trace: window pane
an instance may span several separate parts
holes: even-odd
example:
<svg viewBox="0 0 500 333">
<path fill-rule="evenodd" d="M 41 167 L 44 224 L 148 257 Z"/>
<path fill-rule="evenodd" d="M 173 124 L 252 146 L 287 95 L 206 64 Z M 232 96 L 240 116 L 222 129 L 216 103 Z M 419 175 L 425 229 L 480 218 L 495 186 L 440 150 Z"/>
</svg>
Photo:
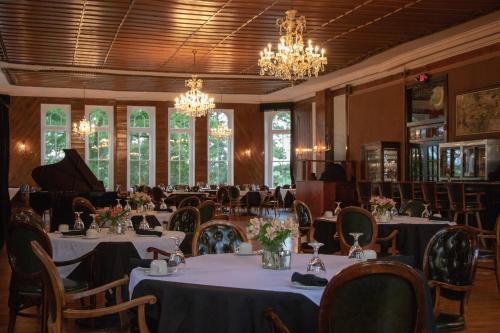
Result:
<svg viewBox="0 0 500 333">
<path fill-rule="evenodd" d="M 99 159 L 102 160 L 109 160 L 109 132 L 99 131 L 98 134 L 98 141 Z"/>
<path fill-rule="evenodd" d="M 291 119 L 290 112 L 279 112 L 273 117 L 272 124 L 272 129 L 275 130 L 291 130 Z"/>
<path fill-rule="evenodd" d="M 133 128 L 149 128 L 149 116 L 147 112 L 143 110 L 140 109 L 135 111 L 131 112 L 130 117 L 130 127 Z"/>
<path fill-rule="evenodd" d="M 149 161 L 140 161 L 140 181 L 139 185 L 144 185 L 149 184 Z"/>
<path fill-rule="evenodd" d="M 213 112 L 210 114 L 209 123 L 209 129 L 213 129 L 217 127 L 220 124 L 222 124 L 228 127 L 229 127 L 229 121 L 228 117 L 225 113 L 221 112 Z"/>
<path fill-rule="evenodd" d="M 176 112 L 171 112 L 169 118 L 169 127 L 173 129 L 189 129 L 189 120 L 190 120 L 189 116 Z"/>
<path fill-rule="evenodd" d="M 279 185 L 290 184 L 291 184 L 290 169 L 290 163 L 288 162 L 273 162 L 273 186 L 275 187 Z"/>
<path fill-rule="evenodd" d="M 66 148 L 66 131 L 46 131 L 44 139 L 45 150 L 44 163 L 49 164 L 56 163 L 64 158 L 64 151 L 62 150 Z"/>
<path fill-rule="evenodd" d="M 103 110 L 98 108 L 94 108 L 89 114 L 89 121 L 97 127 L 108 127 L 109 125 L 108 115 L 106 111 Z"/>
<path fill-rule="evenodd" d="M 132 186 L 140 185 L 139 174 L 139 161 L 130 161 L 130 186 L 134 187 Z"/>
<path fill-rule="evenodd" d="M 88 154 L 89 160 L 94 160 L 98 158 L 98 149 L 99 151 L 98 142 L 98 134 L 97 132 L 88 136 Z"/>
<path fill-rule="evenodd" d="M 65 126 L 67 123 L 66 114 L 63 109 L 55 107 L 48 109 L 48 110 L 45 115 L 45 125 L 48 126 Z"/>
<path fill-rule="evenodd" d="M 140 133 L 132 133 L 130 134 L 129 143 L 129 156 L 130 160 L 138 160 L 139 158 L 139 137 Z"/>
<path fill-rule="evenodd" d="M 149 160 L 150 156 L 150 151 L 149 153 L 150 144 L 149 135 L 150 134 L 142 132 L 144 133 L 139 133 L 139 145 L 140 159 L 143 160 Z"/>
<path fill-rule="evenodd" d="M 227 162 L 211 161 L 210 160 L 209 167 L 209 183 L 212 184 L 227 184 L 227 180 L 228 176 L 227 173 L 228 167 Z"/>
<path fill-rule="evenodd" d="M 273 161 L 277 160 L 282 161 L 290 161 L 290 154 L 291 134 L 273 134 L 273 140 L 272 151 Z"/>
<path fill-rule="evenodd" d="M 190 135 L 187 133 L 176 133 L 174 132 L 170 134 L 169 141 L 169 147 L 170 171 L 169 182 L 171 185 L 184 184 L 189 184 L 190 162 L 189 164 L 190 156 L 189 152 L 190 150 L 189 144 L 190 142 Z"/>
</svg>

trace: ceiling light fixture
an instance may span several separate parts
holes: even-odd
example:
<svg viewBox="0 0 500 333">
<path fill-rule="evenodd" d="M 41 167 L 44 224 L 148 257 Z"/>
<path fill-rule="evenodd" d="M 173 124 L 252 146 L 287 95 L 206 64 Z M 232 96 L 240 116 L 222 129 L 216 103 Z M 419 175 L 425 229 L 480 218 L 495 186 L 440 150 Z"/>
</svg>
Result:
<svg viewBox="0 0 500 333">
<path fill-rule="evenodd" d="M 85 115 L 78 123 L 76 122 L 73 123 L 73 133 L 80 137 L 80 139 L 85 140 L 85 138 L 92 134 L 96 132 L 95 124 L 91 123 L 87 118 L 86 120 Z M 84 83 L 83 92 L 83 104 L 85 110 L 85 85 Z"/>
</svg>

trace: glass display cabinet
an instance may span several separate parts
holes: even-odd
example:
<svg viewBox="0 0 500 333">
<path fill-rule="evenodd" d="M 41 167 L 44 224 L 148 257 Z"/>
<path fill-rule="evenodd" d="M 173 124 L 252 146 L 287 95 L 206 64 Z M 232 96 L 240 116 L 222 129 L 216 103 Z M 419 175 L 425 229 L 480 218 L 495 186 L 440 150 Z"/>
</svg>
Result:
<svg viewBox="0 0 500 333">
<path fill-rule="evenodd" d="M 487 139 L 483 140 L 469 141 L 439 144 L 440 161 L 439 168 L 439 176 L 440 180 L 474 180 L 487 181 L 498 180 L 500 175 L 500 140 L 496 139 Z"/>
<path fill-rule="evenodd" d="M 400 178 L 400 142 L 382 142 L 384 141 L 361 145 L 362 146 L 361 150 L 363 179 L 374 182 L 393 181 L 398 181 Z"/>
</svg>

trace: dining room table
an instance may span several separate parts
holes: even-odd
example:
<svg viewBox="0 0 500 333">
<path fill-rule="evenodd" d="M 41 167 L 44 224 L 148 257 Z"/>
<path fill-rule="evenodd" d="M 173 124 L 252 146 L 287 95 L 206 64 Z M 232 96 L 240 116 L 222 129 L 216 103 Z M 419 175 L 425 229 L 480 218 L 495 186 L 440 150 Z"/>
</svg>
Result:
<svg viewBox="0 0 500 333">
<path fill-rule="evenodd" d="M 147 268 L 137 267 L 131 271 L 129 285 L 129 294 L 133 299 L 144 295 L 153 295 L 157 297 L 157 304 L 146 306 L 146 315 L 151 332 L 198 332 L 211 333 L 235 332 L 244 333 L 256 332 L 263 333 L 272 331 L 270 325 L 264 316 L 264 311 L 270 307 L 274 310 L 292 332 L 317 332 L 319 307 L 324 287 L 301 286 L 291 282 L 291 277 L 294 272 L 306 273 L 306 266 L 311 258 L 311 254 L 293 254 L 290 270 L 271 270 L 261 268 L 261 255 L 240 255 L 229 253 L 199 256 L 188 258 L 184 266 L 179 267 L 177 272 L 163 276 L 152 276 Z M 345 256 L 331 255 L 319 255 L 326 267 L 326 272 L 323 277 L 330 280 L 343 269 L 358 262 Z M 429 288 L 426 288 L 426 326 L 431 333 L 435 331 Z M 426 285 L 425 278 L 421 282 Z"/>
<path fill-rule="evenodd" d="M 96 252 L 93 267 L 97 281 L 95 281 L 98 285 L 106 283 L 122 277 L 129 271 L 130 259 L 135 258 L 147 259 L 152 257 L 152 253 L 147 252 L 148 247 L 155 247 L 167 252 L 172 252 L 177 249 L 176 238 L 180 244 L 186 235 L 182 232 L 176 231 L 163 231 L 161 236 L 155 235 L 140 235 L 133 231 L 128 230 L 123 234 L 113 234 L 109 233 L 107 228 L 103 228 L 98 232 L 96 237 L 76 236 L 65 236 L 57 232 L 48 234 L 52 248 L 52 254 L 54 261 L 65 261 L 79 257 L 93 250 Z M 67 266 L 57 267 L 61 277 L 69 277 L 77 280 L 86 275 L 85 271 L 88 271 L 88 261 L 81 264 L 76 264 Z"/>
<path fill-rule="evenodd" d="M 394 230 L 398 230 L 396 241 L 396 246 L 399 254 L 406 256 L 412 256 L 415 262 L 415 267 L 422 268 L 425 250 L 429 241 L 439 230 L 457 224 L 442 218 L 432 219 L 399 215 L 386 222 L 377 222 L 378 233 L 377 237 L 384 237 L 390 234 Z M 328 254 L 332 254 L 340 250 L 340 246 L 337 239 L 334 237 L 336 233 L 336 224 L 337 216 L 328 217 L 322 216 L 315 219 L 314 224 L 314 239 L 324 244 L 319 250 L 320 253 Z"/>
</svg>

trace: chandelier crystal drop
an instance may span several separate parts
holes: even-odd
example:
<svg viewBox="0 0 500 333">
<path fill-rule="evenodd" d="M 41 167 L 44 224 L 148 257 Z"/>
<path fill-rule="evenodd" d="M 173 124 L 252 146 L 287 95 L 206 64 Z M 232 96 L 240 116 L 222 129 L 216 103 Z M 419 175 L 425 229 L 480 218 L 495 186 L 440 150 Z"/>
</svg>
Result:
<svg viewBox="0 0 500 333">
<path fill-rule="evenodd" d="M 312 43 L 309 39 L 307 48 L 305 47 L 302 34 L 306 27 L 306 20 L 304 16 L 297 17 L 297 10 L 293 9 L 286 11 L 286 17 L 278 19 L 276 24 L 279 29 L 281 37 L 276 52 L 272 50 L 271 44 L 260 53 L 260 58 L 258 62 L 260 69 L 260 75 L 267 75 L 292 82 L 314 76 L 317 77 L 319 73 L 324 71 L 328 59 L 324 56 L 325 50 L 323 48 L 320 53 L 318 46 L 313 47 Z M 282 35 L 283 31 L 286 34 Z"/>
<path fill-rule="evenodd" d="M 212 136 L 218 139 L 225 139 L 231 136 L 232 134 L 232 130 L 222 123 L 219 123 L 216 128 L 211 129 L 210 134 Z"/>
<path fill-rule="evenodd" d="M 191 89 L 184 94 L 182 94 L 178 97 L 175 98 L 175 109 L 179 112 L 184 114 L 190 117 L 197 117 L 206 116 L 209 112 L 215 108 L 214 99 L 205 94 L 201 90 L 203 83 L 202 79 L 198 79 L 196 75 L 192 75 L 191 79 L 185 81 L 185 86 Z"/>
<path fill-rule="evenodd" d="M 84 139 L 90 135 L 96 132 L 96 130 L 95 125 L 85 118 L 84 118 L 77 123 L 73 123 L 73 132 L 77 135 L 82 139 Z"/>
</svg>

